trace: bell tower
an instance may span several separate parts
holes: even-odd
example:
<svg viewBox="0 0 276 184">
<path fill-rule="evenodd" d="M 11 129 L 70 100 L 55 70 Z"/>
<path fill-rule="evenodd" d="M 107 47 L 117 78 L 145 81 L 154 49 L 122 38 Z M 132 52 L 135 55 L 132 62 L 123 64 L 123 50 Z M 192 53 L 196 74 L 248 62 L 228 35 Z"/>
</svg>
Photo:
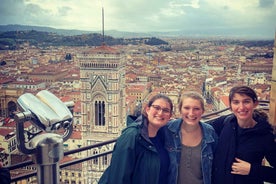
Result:
<svg viewBox="0 0 276 184">
<path fill-rule="evenodd" d="M 126 119 L 125 74 L 125 60 L 124 54 L 122 54 L 117 50 L 104 44 L 103 45 L 83 53 L 76 55 L 79 61 L 80 69 L 81 93 L 81 110 L 82 132 L 82 138 L 85 146 L 93 145 L 105 141 L 117 138 L 121 133 L 122 129 L 126 126 Z M 105 156 L 93 159 L 83 163 L 83 169 L 84 173 L 88 173 L 85 179 L 87 183 L 97 183 L 97 182 L 103 171 L 106 167 L 106 163 L 110 156 Z M 87 156 L 89 156 L 107 151 L 113 150 L 113 145 L 109 145 L 101 148 L 95 148 L 87 152 Z"/>
<path fill-rule="evenodd" d="M 125 125 L 125 119 L 126 115 L 125 106 L 125 73 L 124 56 L 115 49 L 104 45 L 82 54 L 77 55 L 80 65 L 81 96 L 81 110 L 82 118 L 83 136 L 90 140 L 93 140 L 92 143 L 96 143 L 117 137 L 121 130 Z"/>
</svg>

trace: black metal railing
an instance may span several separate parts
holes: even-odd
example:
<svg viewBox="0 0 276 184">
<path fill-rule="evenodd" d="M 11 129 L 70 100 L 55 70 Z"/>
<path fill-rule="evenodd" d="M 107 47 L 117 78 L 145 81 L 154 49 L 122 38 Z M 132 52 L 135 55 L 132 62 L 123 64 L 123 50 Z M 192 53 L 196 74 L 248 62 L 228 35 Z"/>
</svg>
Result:
<svg viewBox="0 0 276 184">
<path fill-rule="evenodd" d="M 64 152 L 64 156 L 82 152 L 82 151 L 86 151 L 91 149 L 96 148 L 110 144 L 115 143 L 117 139 L 114 139 L 110 140 L 95 144 L 72 150 Z M 76 159 L 75 160 L 60 164 L 60 168 L 62 168 L 76 164 L 80 163 L 97 158 L 101 157 L 102 156 L 107 155 L 112 153 L 112 151 L 108 151 L 89 156 L 84 158 Z M 35 163 L 31 160 L 30 160 L 28 161 L 27 161 L 20 163 L 7 167 L 10 171 L 29 166 L 33 165 Z M 15 182 L 28 178 L 35 176 L 36 176 L 36 171 L 34 171 L 27 174 L 15 176 L 16 177 L 12 177 L 11 182 Z"/>
<path fill-rule="evenodd" d="M 89 150 L 94 148 L 98 148 L 106 145 L 115 143 L 117 139 L 111 139 L 113 140 L 106 141 L 92 145 L 87 146 L 80 148 L 64 152 L 64 156 L 65 156 Z M 80 163 L 107 155 L 112 153 L 112 151 L 106 151 L 108 152 L 104 152 L 97 154 L 96 154 L 83 158 L 77 159 L 64 163 L 60 164 L 60 168 L 62 169 L 62 168 Z M 202 117 L 203 121 L 207 121 L 207 122 L 213 119 L 215 119 L 219 117 L 221 113 L 228 111 L 229 111 L 230 114 L 229 108 L 225 108 L 225 109 L 203 115 Z M 35 163 L 34 162 L 30 160 L 28 161 L 27 161 L 12 165 L 8 167 L 7 168 L 11 171 L 33 165 Z M 36 176 L 36 171 L 33 171 L 33 172 L 26 174 L 16 176 L 12 177 L 12 182 L 17 182 L 21 180 L 25 180 L 32 177 Z M 265 110 L 269 110 L 269 101 L 260 101 L 259 109 L 260 108 Z M 209 118 L 209 117 L 213 117 L 214 118 Z"/>
</svg>

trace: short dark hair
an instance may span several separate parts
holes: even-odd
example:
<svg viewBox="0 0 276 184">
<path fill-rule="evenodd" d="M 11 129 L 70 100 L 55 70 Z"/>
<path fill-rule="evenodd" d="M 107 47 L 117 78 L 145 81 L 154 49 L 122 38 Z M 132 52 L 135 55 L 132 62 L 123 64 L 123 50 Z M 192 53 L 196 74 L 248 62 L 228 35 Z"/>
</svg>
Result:
<svg viewBox="0 0 276 184">
<path fill-rule="evenodd" d="M 230 109 L 231 107 L 231 103 L 233 99 L 235 94 L 239 94 L 248 96 L 249 97 L 253 100 L 254 104 L 256 102 L 258 102 L 258 98 L 256 92 L 251 88 L 247 86 L 235 86 L 230 90 L 229 97 Z M 257 117 L 261 117 L 265 119 L 266 120 L 268 120 L 268 115 L 263 110 L 259 109 L 254 109 L 253 115 L 253 119 L 256 119 Z"/>
<path fill-rule="evenodd" d="M 247 86 L 237 86 L 233 87 L 230 91 L 229 96 L 229 101 L 230 105 L 233 99 L 235 94 L 239 94 L 248 96 L 249 97 L 253 100 L 254 103 L 258 101 L 258 98 L 256 92 L 251 88 Z"/>
</svg>

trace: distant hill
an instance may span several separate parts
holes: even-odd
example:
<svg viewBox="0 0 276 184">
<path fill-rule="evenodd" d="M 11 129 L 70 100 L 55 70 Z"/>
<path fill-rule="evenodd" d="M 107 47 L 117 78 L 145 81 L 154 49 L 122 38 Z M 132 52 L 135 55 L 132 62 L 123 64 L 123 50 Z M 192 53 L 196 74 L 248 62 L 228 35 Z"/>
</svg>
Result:
<svg viewBox="0 0 276 184">
<path fill-rule="evenodd" d="M 216 29 L 212 28 L 206 29 L 202 29 L 198 30 L 198 29 L 185 28 L 185 30 L 176 31 L 162 32 L 131 32 L 112 30 L 105 30 L 105 35 L 111 36 L 115 38 L 131 38 L 154 37 L 163 38 L 167 37 L 176 38 L 176 37 L 189 38 L 198 38 L 221 39 L 238 39 L 259 40 L 265 40 L 263 39 L 270 40 L 275 38 L 273 32 L 270 36 L 270 32 L 268 29 L 267 34 L 262 34 L 258 33 L 253 30 L 235 29 Z M 101 34 L 102 32 L 101 30 L 95 31 L 88 31 L 72 29 L 57 29 L 50 27 L 33 26 L 23 25 L 19 25 L 13 24 L 15 25 L 0 25 L 0 32 L 13 31 L 27 31 L 34 30 L 38 31 L 55 33 L 61 35 L 67 36 L 71 36 L 85 34 L 91 34 L 96 33 Z"/>
<path fill-rule="evenodd" d="M 140 43 L 151 45 L 168 45 L 167 41 L 154 37 L 150 37 L 128 38 L 115 38 L 111 36 L 105 35 L 104 40 L 102 35 L 98 33 L 91 33 L 87 31 L 85 32 L 74 30 L 71 32 L 68 30 L 61 30 L 57 31 L 58 29 L 49 28 L 45 27 L 23 26 L 9 25 L 11 26 L 0 26 L 0 50 L 12 49 L 16 49 L 19 45 L 27 42 L 31 45 L 40 46 L 44 47 L 47 46 L 99 46 L 104 42 L 109 45 L 142 44 Z M 169 49 L 163 46 L 162 48 Z"/>
<path fill-rule="evenodd" d="M 100 31 L 93 31 L 71 30 L 61 29 L 57 29 L 49 27 L 32 26 L 20 25 L 0 25 L 0 50 L 12 49 L 16 49 L 22 43 L 29 42 L 31 45 L 40 46 L 97 46 L 101 45 L 103 41 L 109 45 L 116 45 L 137 44 L 160 45 L 160 48 L 164 50 L 171 50 L 171 49 L 167 42 L 162 39 L 170 37 L 177 38 L 175 37 L 189 38 L 207 38 L 208 32 L 204 33 L 206 36 L 200 35 L 196 36 L 186 31 L 174 32 L 157 32 L 145 33 L 123 32 L 118 31 L 114 30 L 105 31 L 105 36 L 104 41 Z M 263 45 L 273 45 L 273 39 L 265 40 L 259 39 L 253 40 L 255 39 L 241 41 L 237 39 L 231 39 L 229 40 L 225 37 L 219 36 L 214 37 L 208 37 L 208 39 L 213 40 L 228 40 L 229 43 L 233 42 L 238 42 L 238 44 L 246 45 L 250 46 Z M 223 42 L 219 41 L 219 45 Z"/>
<path fill-rule="evenodd" d="M 59 35 L 70 36 L 85 34 L 97 33 L 101 34 L 103 32 L 101 31 L 87 31 L 72 29 L 58 29 L 50 27 L 33 26 L 23 25 L 19 25 L 13 24 L 15 25 L 0 25 L 0 32 L 15 31 L 30 31 L 32 30 L 44 32 L 49 32 L 59 34 Z M 155 34 L 151 33 L 142 33 L 126 32 L 122 32 L 114 30 L 106 30 L 105 33 L 105 35 L 109 35 L 113 37 L 120 38 L 124 38 L 151 37 Z"/>
<path fill-rule="evenodd" d="M 63 35 L 69 36 L 72 35 L 76 35 L 92 33 L 92 32 L 87 31 L 73 30 L 61 29 L 57 29 L 49 27 L 34 26 L 22 25 L 17 25 L 13 24 L 15 25 L 0 25 L 0 32 L 17 31 L 30 31 L 32 30 L 44 32 L 49 32 L 58 34 Z"/>
<path fill-rule="evenodd" d="M 85 34 L 97 33 L 101 35 L 102 31 L 88 31 L 72 29 L 58 29 L 50 27 L 35 26 L 21 25 L 15 24 L 11 24 L 9 25 L 0 25 L 0 32 L 15 31 L 29 31 L 33 30 L 38 31 L 55 33 L 61 35 L 67 36 L 71 36 Z M 131 38 L 152 37 L 174 37 L 183 35 L 183 33 L 177 32 L 150 32 L 146 33 L 140 32 L 131 32 L 112 30 L 105 30 L 104 34 L 107 35 L 117 38 Z"/>
</svg>

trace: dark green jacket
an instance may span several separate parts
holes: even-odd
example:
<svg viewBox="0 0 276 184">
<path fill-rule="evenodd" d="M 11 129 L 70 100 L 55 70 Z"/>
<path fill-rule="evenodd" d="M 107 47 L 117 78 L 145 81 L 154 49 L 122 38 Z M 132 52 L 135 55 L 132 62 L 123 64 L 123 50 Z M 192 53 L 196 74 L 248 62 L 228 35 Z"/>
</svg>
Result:
<svg viewBox="0 0 276 184">
<path fill-rule="evenodd" d="M 134 122 L 128 122 L 128 127 L 122 131 L 121 135 L 118 139 L 116 143 L 114 148 L 110 165 L 104 173 L 100 179 L 99 184 L 158 184 L 160 166 L 160 162 L 158 154 L 155 148 L 149 139 L 148 135 L 147 124 L 147 120 L 141 116 Z M 128 121 L 135 121 L 131 117 Z"/>
</svg>

